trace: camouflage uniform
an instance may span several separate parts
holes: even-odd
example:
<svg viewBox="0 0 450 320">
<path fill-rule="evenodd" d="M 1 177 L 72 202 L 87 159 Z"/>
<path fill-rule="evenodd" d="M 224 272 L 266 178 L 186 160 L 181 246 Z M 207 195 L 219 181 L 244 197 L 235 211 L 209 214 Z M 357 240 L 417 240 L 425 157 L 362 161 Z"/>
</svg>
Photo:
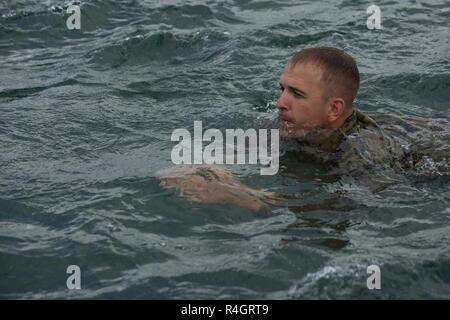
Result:
<svg viewBox="0 0 450 320">
<path fill-rule="evenodd" d="M 330 165 L 335 174 L 346 174 L 357 175 L 362 174 L 370 170 L 394 169 L 396 171 L 403 170 L 399 161 L 405 157 L 405 153 L 398 142 L 385 133 L 383 129 L 370 117 L 364 114 L 358 110 L 354 110 L 352 114 L 348 117 L 342 127 L 334 131 L 332 135 L 326 138 L 326 142 L 319 145 L 309 144 L 307 140 L 298 141 L 301 155 L 311 157 L 315 160 Z"/>
<path fill-rule="evenodd" d="M 354 110 L 342 127 L 338 129 L 320 145 L 308 143 L 308 139 L 298 140 L 297 145 L 300 157 L 326 164 L 332 169 L 331 173 L 339 175 L 349 175 L 356 178 L 367 181 L 377 190 L 380 186 L 402 181 L 411 176 L 431 179 L 437 175 L 450 177 L 450 124 L 448 119 L 426 119 L 418 117 L 385 113 L 374 113 L 367 115 L 358 110 Z"/>
</svg>

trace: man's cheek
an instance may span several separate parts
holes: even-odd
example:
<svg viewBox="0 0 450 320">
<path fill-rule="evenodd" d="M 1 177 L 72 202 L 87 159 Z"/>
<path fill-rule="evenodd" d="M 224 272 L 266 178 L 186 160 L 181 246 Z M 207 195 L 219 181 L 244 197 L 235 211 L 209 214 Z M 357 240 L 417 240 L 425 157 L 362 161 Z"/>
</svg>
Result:
<svg viewBox="0 0 450 320">
<path fill-rule="evenodd" d="M 311 119 L 311 118 L 306 115 L 305 115 L 299 119 L 297 119 L 295 124 L 296 126 L 296 127 L 304 129 L 309 129 L 314 127 L 314 123 Z"/>
</svg>

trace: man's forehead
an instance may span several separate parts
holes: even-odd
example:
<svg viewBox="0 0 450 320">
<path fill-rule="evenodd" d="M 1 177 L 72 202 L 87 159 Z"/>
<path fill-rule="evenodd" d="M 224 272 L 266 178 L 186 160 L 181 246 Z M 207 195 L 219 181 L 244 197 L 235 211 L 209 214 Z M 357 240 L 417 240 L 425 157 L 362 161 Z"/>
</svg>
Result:
<svg viewBox="0 0 450 320">
<path fill-rule="evenodd" d="M 300 83 L 317 83 L 321 80 L 322 74 L 322 70 L 320 66 L 310 63 L 302 63 L 293 65 L 289 61 L 285 66 L 281 75 L 280 80 L 282 82 L 286 81 Z"/>
</svg>

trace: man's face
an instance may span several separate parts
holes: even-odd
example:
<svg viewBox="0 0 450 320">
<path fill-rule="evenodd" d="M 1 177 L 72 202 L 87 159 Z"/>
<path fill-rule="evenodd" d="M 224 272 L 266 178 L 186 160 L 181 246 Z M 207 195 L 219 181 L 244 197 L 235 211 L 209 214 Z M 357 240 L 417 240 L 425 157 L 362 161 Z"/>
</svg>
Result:
<svg viewBox="0 0 450 320">
<path fill-rule="evenodd" d="M 322 71 L 319 67 L 309 63 L 305 63 L 297 64 L 293 69 L 289 62 L 285 67 L 280 79 L 280 87 L 281 93 L 276 105 L 279 110 L 280 134 L 283 137 L 292 137 L 303 138 L 307 134 L 327 127 L 327 108 L 328 96 L 327 91 L 324 85 L 321 81 Z"/>
</svg>

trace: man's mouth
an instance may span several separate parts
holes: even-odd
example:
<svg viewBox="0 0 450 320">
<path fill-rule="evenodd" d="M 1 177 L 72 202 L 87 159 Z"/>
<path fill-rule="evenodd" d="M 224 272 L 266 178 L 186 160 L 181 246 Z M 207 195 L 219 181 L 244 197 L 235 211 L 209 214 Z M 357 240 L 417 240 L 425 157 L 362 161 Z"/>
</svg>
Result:
<svg viewBox="0 0 450 320">
<path fill-rule="evenodd" d="M 284 136 L 289 135 L 289 136 L 293 135 L 295 131 L 295 127 L 294 123 L 290 120 L 290 118 L 283 116 L 280 115 L 279 120 L 279 127 L 281 131 L 281 135 Z"/>
<path fill-rule="evenodd" d="M 282 125 L 288 127 L 292 127 L 294 125 L 290 118 L 284 115 L 279 114 L 281 115 L 279 115 L 279 120 Z"/>
<path fill-rule="evenodd" d="M 286 115 L 288 114 L 283 113 L 279 113 L 279 116 L 280 120 L 287 121 L 291 120 L 289 119 L 291 118 Z"/>
</svg>

